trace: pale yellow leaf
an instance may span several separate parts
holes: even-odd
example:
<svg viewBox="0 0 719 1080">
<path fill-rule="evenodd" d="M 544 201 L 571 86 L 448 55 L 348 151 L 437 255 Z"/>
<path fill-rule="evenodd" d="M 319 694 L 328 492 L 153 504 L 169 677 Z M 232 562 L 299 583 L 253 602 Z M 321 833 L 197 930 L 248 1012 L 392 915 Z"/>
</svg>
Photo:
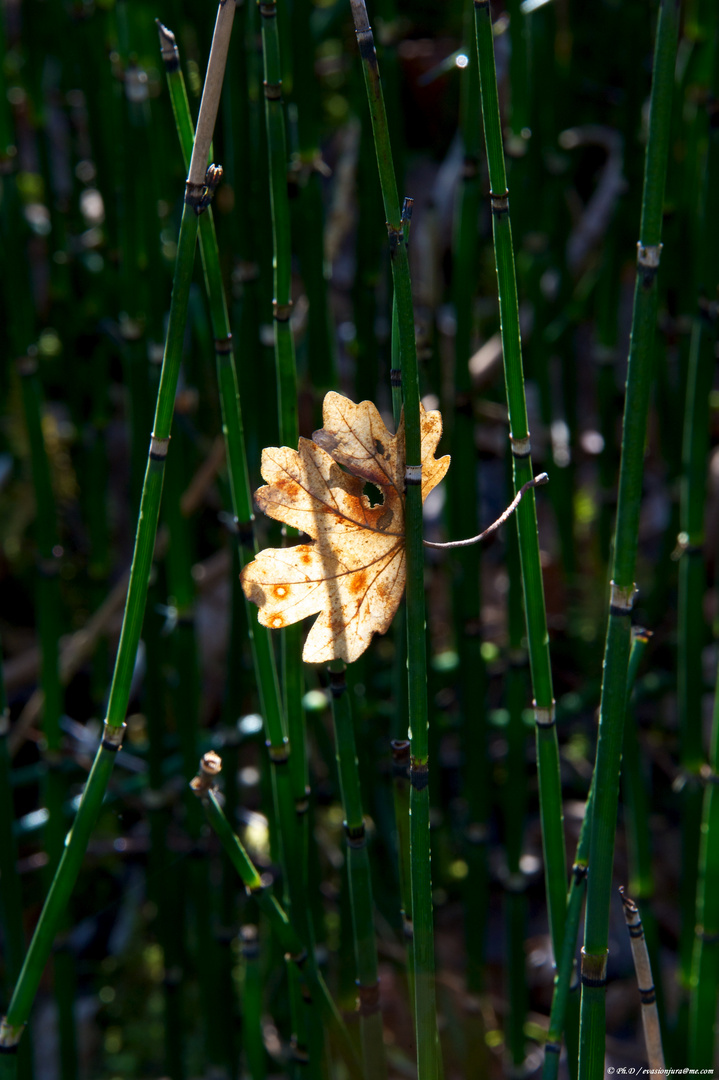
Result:
<svg viewBox="0 0 719 1080">
<path fill-rule="evenodd" d="M 351 663 L 367 648 L 374 633 L 386 632 L 398 607 L 405 585 L 404 492 L 405 453 L 403 424 L 395 436 L 387 430 L 375 406 L 367 401 L 357 404 L 334 392 L 327 394 L 323 407 L 323 428 L 313 434 L 313 441 L 300 439 L 298 452 L 286 447 L 263 450 L 261 472 L 267 484 L 256 492 L 257 505 L 269 516 L 309 535 L 314 543 L 263 551 L 242 571 L 241 580 L 245 595 L 259 607 L 259 620 L 264 626 L 279 628 L 317 614 L 304 648 L 303 659 L 314 664 L 340 658 Z M 450 459 L 433 457 L 442 432 L 440 413 L 421 410 L 423 471 L 422 498 L 445 476 Z M 378 487 L 384 500 L 373 507 L 363 491 L 366 481 Z"/>
</svg>

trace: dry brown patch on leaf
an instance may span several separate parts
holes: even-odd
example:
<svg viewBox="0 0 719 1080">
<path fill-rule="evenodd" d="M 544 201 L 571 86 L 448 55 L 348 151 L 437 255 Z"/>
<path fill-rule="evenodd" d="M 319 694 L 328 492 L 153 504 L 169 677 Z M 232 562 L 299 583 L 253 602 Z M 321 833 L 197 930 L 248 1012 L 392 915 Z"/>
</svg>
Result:
<svg viewBox="0 0 719 1080">
<path fill-rule="evenodd" d="M 323 403 L 323 428 L 313 433 L 313 440 L 300 439 L 298 451 L 285 447 L 264 449 L 260 471 L 267 484 L 256 492 L 257 505 L 269 516 L 311 536 L 313 543 L 262 551 L 241 573 L 241 583 L 246 596 L 258 606 L 260 624 L 277 629 L 318 613 L 304 647 L 303 659 L 314 664 L 339 658 L 352 663 L 367 648 L 374 633 L 385 633 L 394 617 L 405 586 L 405 539 L 404 504 L 405 443 L 403 422 L 395 436 L 388 431 L 374 405 L 369 400 L 357 404 L 331 391 Z M 442 431 L 440 413 L 421 410 L 423 500 L 445 475 L 451 459 L 447 456 L 437 460 L 434 456 Z M 384 500 L 373 507 L 363 490 L 367 481 L 379 488 Z"/>
</svg>

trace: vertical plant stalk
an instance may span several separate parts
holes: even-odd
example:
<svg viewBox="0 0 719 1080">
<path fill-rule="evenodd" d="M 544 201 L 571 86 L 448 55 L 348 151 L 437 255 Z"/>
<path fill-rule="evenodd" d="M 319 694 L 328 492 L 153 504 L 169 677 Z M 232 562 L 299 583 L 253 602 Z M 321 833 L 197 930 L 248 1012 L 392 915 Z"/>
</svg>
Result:
<svg viewBox="0 0 719 1080">
<path fill-rule="evenodd" d="M 527 783 L 525 757 L 526 733 L 523 717 L 527 686 L 527 656 L 522 644 L 524 625 L 518 540 L 516 529 L 511 524 L 507 531 L 506 559 L 509 576 L 508 603 L 508 625 L 509 635 L 508 664 L 505 679 L 505 700 L 508 712 L 506 778 L 502 795 L 506 857 L 506 871 L 504 908 L 507 927 L 507 975 L 509 1011 L 506 1027 L 505 1044 L 514 1070 L 521 1069 L 525 1059 L 525 1024 L 527 1008 L 526 959 L 525 943 L 527 920 L 527 881 L 521 867 L 527 796 Z M 469 786 L 474 782 L 468 773 L 466 781 Z M 486 911 L 482 923 L 486 925 Z M 488 786 L 488 777 L 484 781 Z"/>
<path fill-rule="evenodd" d="M 719 975 L 719 914 L 715 899 L 719 892 L 719 791 L 715 782 L 719 769 L 719 677 L 718 673 L 708 767 L 702 767 L 702 777 L 706 782 L 703 798 L 699 871 L 696 900 L 695 934 L 691 982 L 691 993 L 689 1013 L 689 1047 L 688 1064 L 694 1068 L 712 1068 L 715 1055 L 715 1024 Z M 712 83 L 707 105 L 709 124 L 702 248 L 701 252 L 699 313 L 693 329 L 692 349 L 696 348 L 702 363 L 712 368 L 719 332 L 719 308 L 717 292 L 719 281 L 719 257 L 715 240 L 719 226 L 719 212 L 716 196 L 719 174 L 719 18 L 711 7 L 710 31 L 713 35 Z"/>
<path fill-rule="evenodd" d="M 219 177 L 218 170 L 207 170 L 207 160 L 216 117 L 235 7 L 231 0 L 222 0 L 219 7 L 186 190 L 178 247 L 169 321 L 154 423 L 142 495 L 126 604 L 102 739 L 61 858 L 32 939 L 13 997 L 0 1027 L 0 1061 L 20 1042 L 57 929 L 70 897 L 109 781 L 116 756 L 122 743 L 133 670 L 141 631 L 158 520 L 165 461 L 167 455 L 180 364 L 194 257 L 198 217 Z"/>
<path fill-rule="evenodd" d="M 290 322 L 292 307 L 291 291 L 292 263 L 290 210 L 287 189 L 287 155 L 277 1 L 263 0 L 260 5 L 265 107 L 273 249 L 273 300 L 274 346 L 280 445 L 295 447 L 298 443 L 297 379 L 294 343 Z M 301 625 L 295 624 L 285 629 L 281 642 L 283 691 L 287 734 L 289 741 L 289 774 L 297 815 L 294 841 L 287 834 L 283 838 L 283 848 L 288 865 L 295 867 L 290 879 L 288 897 L 291 916 L 296 920 L 306 946 L 313 954 L 313 935 L 306 901 L 307 857 L 307 779 L 306 741 L 302 698 Z M 295 1045 L 305 1053 L 309 1038 L 304 1029 L 310 1018 L 302 1008 L 299 994 L 291 993 Z M 316 1070 L 320 1065 L 311 1054 L 310 1067 Z M 287 530 L 287 538 L 297 535 L 294 530 Z M 290 858 L 289 845 L 296 847 Z M 290 971 L 291 990 L 295 981 Z"/>
<path fill-rule="evenodd" d="M 557 734 L 538 536 L 535 498 L 533 490 L 519 503 L 517 518 L 531 676 L 534 696 L 541 822 L 550 931 L 555 958 L 559 958 L 563 939 L 567 880 Z M 491 16 L 489 0 L 475 0 L 474 7 L 483 121 L 490 182 L 490 194 L 506 390 L 508 408 L 515 494 L 533 475 L 524 385 L 516 281 L 501 123 L 498 98 Z"/>
<path fill-rule="evenodd" d="M 663 1070 L 665 1066 L 655 989 L 652 976 L 652 970 L 639 911 L 635 903 L 625 894 L 624 889 L 620 888 L 626 923 L 629 933 L 641 1004 L 641 1014 L 649 1066 L 650 1070 Z"/>
<path fill-rule="evenodd" d="M 423 536 L 421 488 L 421 446 L 419 408 L 420 398 L 409 263 L 393 165 L 388 124 L 373 37 L 364 0 L 351 0 L 353 19 L 364 74 L 388 232 L 394 290 L 397 304 L 406 440 L 406 510 L 408 699 L 411 747 L 410 784 L 410 816 L 416 1043 L 418 1080 L 436 1080 L 439 1070 L 434 973 L 434 942 L 430 850 L 428 724 L 426 658 Z"/>
<path fill-rule="evenodd" d="M 605 998 L 610 899 L 630 643 L 630 619 L 635 591 L 634 581 L 649 397 L 653 370 L 657 301 L 657 274 L 660 260 L 663 203 L 668 153 L 671 109 L 678 27 L 678 0 L 661 0 L 655 48 L 637 266 L 624 414 L 617 516 L 608 626 L 605 647 L 595 779 L 596 791 L 590 845 L 591 876 L 588 882 L 582 969 L 579 1080 L 600 1080 L 604 1073 L 605 1035 Z"/>
<path fill-rule="evenodd" d="M 252 496 L 247 466 L 244 434 L 232 337 L 212 212 L 209 208 L 199 219 L 199 241 L 215 343 L 218 382 L 226 447 L 232 506 L 241 565 L 245 565 L 259 549 L 255 535 Z M 284 718 L 272 644 L 268 630 L 251 617 L 248 621 L 255 669 L 271 757 L 281 758 L 285 750 Z M 191 115 L 174 35 L 165 27 L 157 23 L 160 42 L 178 135 L 186 163 L 190 162 L 194 136 Z"/>
<path fill-rule="evenodd" d="M 468 8 L 465 15 L 465 40 L 469 63 L 460 73 L 460 129 L 464 153 L 453 239 L 453 299 L 456 322 L 454 365 L 454 408 L 450 410 L 454 467 L 448 476 L 448 523 L 452 537 L 474 536 L 479 532 L 478 457 L 475 442 L 475 422 L 469 362 L 472 350 L 475 299 L 478 285 L 478 231 L 480 200 L 479 162 L 481 146 L 479 81 L 472 12 Z M 464 855 L 469 869 L 463 884 L 465 939 L 467 954 L 467 990 L 478 994 L 482 985 L 488 903 L 487 825 L 490 787 L 487 781 L 486 724 L 486 673 L 481 651 L 481 549 L 478 545 L 457 550 L 453 557 L 452 600 L 458 652 L 464 775 L 463 784 L 467 805 L 467 818 L 464 828 Z"/>
<path fill-rule="evenodd" d="M 409 792 L 410 770 L 410 742 L 404 738 L 391 741 L 393 784 L 393 793 L 397 839 L 397 849 L 402 926 L 402 931 L 407 950 L 408 983 L 411 1009 L 414 1009 L 414 975 L 412 942 L 413 934 L 410 850 L 410 796 Z"/>
<path fill-rule="evenodd" d="M 367 1077 L 386 1078 L 387 1070 L 383 1041 L 383 1031 L 371 878 L 354 735 L 351 703 L 346 680 L 346 666 L 341 660 L 330 664 L 329 673 L 337 763 L 344 817 L 344 826 L 357 977 L 358 1002 L 364 1071 Z"/>
<path fill-rule="evenodd" d="M 290 961 L 297 965 L 303 978 L 310 988 L 327 1028 L 332 1031 L 353 1080 L 364 1080 L 349 1034 L 323 979 L 316 966 L 308 962 L 308 954 L 300 935 L 273 894 L 271 885 L 265 883 L 226 818 L 214 789 L 215 781 L 221 770 L 221 760 L 217 754 L 210 752 L 203 756 L 198 774 L 192 782 L 192 789 L 202 801 L 208 820 L 250 895 L 264 914 L 281 947 L 289 956 Z"/>
<path fill-rule="evenodd" d="M 694 993 L 692 967 L 695 948 L 695 922 L 703 795 L 699 774 L 703 766 L 702 707 L 703 685 L 702 652 L 708 638 L 703 603 L 706 588 L 705 539 L 704 524 L 710 428 L 709 402 L 716 362 L 719 256 L 716 250 L 716 231 L 719 227 L 716 193 L 719 182 L 719 134 L 716 96 L 719 92 L 719 17 L 712 4 L 704 10 L 704 51 L 707 55 L 707 71 L 711 73 L 706 104 L 700 107 L 693 127 L 700 143 L 707 138 L 707 153 L 700 170 L 697 256 L 698 306 L 693 321 L 690 345 L 682 461 L 679 549 L 678 644 L 678 695 L 681 765 L 684 775 L 682 823 L 680 978 L 683 989 Z"/>
<path fill-rule="evenodd" d="M 38 630 L 41 658 L 41 682 L 43 697 L 43 721 L 45 774 L 42 793 L 48 815 L 45 831 L 45 848 L 47 855 L 46 880 L 50 884 L 61 856 L 65 828 L 64 805 L 67 787 L 66 775 L 63 771 L 63 741 L 60 723 L 63 710 L 63 690 L 60 676 L 59 651 L 62 606 L 59 575 L 62 550 L 59 543 L 56 503 L 52 482 L 50 462 L 42 427 L 43 396 L 34 349 L 32 354 L 19 361 L 23 404 L 31 452 L 33 483 L 36 501 L 37 583 L 36 593 Z M 74 965 L 66 947 L 57 947 L 53 957 L 53 991 L 58 1014 L 60 1074 L 63 1080 L 74 1080 L 77 1073 L 77 1047 L 74 1011 L 75 999 Z"/>
<path fill-rule="evenodd" d="M 631 696 L 638 668 L 652 635 L 649 630 L 633 626 L 627 685 L 627 711 L 624 730 L 622 758 L 622 794 L 626 839 L 630 865 L 629 888 L 636 902 L 643 904 L 643 925 L 645 939 L 653 969 L 656 973 L 655 986 L 658 1012 L 661 1026 L 665 1031 L 665 1013 L 660 961 L 658 932 L 656 920 L 652 910 L 655 889 L 652 862 L 652 839 L 649 821 L 650 797 L 641 760 L 641 750 Z"/>
<path fill-rule="evenodd" d="M 241 926 L 242 953 L 244 962 L 244 976 L 242 1001 L 244 1062 L 252 1080 L 266 1080 L 266 1053 L 262 1036 L 262 1016 L 263 1012 L 262 977 L 260 965 L 260 946 L 258 938 L 258 926 L 251 924 Z"/>
<path fill-rule="evenodd" d="M 552 1001 L 542 1075 L 542 1080 L 557 1080 L 561 1050 L 561 1043 L 573 973 L 575 968 L 575 955 L 579 925 L 585 893 L 588 866 L 590 831 L 594 799 L 594 784 L 592 783 L 587 800 L 575 856 L 567 901 L 565 935 L 558 964 Z"/>
<path fill-rule="evenodd" d="M 575 964 L 575 954 L 582 904 L 584 898 L 588 867 L 591 823 L 595 798 L 594 777 L 590 787 L 577 846 L 567 901 L 567 914 L 564 940 L 554 988 L 542 1076 L 542 1080 L 557 1080 L 562 1034 L 564 1030 L 567 1007 Z M 650 636 L 646 631 L 633 635 L 629 667 L 627 677 L 627 697 L 631 694 L 638 669 Z"/>
<path fill-rule="evenodd" d="M 292 255 L 289 201 L 287 191 L 287 158 L 281 64 L 276 0 L 264 0 L 260 5 L 263 50 L 265 114 L 267 136 L 273 242 L 273 315 L 280 444 L 294 448 L 298 443 L 297 379 L 294 344 L 290 321 L 292 307 L 291 292 Z M 282 638 L 284 695 L 288 734 L 293 751 L 290 766 L 296 803 L 301 814 L 307 802 L 307 770 L 304 723 L 302 703 L 301 627 L 296 624 L 287 628 Z"/>
</svg>

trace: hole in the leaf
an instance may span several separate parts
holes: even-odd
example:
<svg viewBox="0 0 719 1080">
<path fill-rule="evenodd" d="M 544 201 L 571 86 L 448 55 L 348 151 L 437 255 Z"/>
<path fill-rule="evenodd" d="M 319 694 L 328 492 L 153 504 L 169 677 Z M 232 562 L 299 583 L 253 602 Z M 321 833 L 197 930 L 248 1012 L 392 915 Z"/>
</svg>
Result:
<svg viewBox="0 0 719 1080">
<path fill-rule="evenodd" d="M 384 502 L 383 496 L 379 488 L 370 482 L 366 482 L 363 489 L 363 493 L 368 497 L 371 506 L 375 506 Z"/>
</svg>

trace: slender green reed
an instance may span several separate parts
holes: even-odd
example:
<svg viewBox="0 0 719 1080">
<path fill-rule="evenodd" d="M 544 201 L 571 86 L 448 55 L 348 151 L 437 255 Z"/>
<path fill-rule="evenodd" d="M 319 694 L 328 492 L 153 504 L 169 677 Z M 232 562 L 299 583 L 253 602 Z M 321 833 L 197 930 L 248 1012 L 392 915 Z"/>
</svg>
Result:
<svg viewBox="0 0 719 1080">
<path fill-rule="evenodd" d="M 416 1037 L 418 1080 L 436 1080 L 439 1069 L 434 976 L 434 945 L 430 853 L 428 722 L 425 625 L 424 562 L 422 526 L 421 451 L 419 408 L 419 387 L 410 272 L 390 144 L 388 124 L 373 37 L 364 0 L 351 0 L 354 25 L 364 74 L 388 232 L 394 288 L 397 301 L 406 441 L 407 660 L 411 755 L 410 816 Z"/>
<path fill-rule="evenodd" d="M 45 742 L 44 755 L 47 771 L 44 780 L 44 798 L 49 817 L 45 829 L 45 847 L 48 858 L 46 872 L 48 883 L 52 880 L 62 852 L 65 825 L 64 808 L 68 780 L 62 769 L 63 739 L 60 725 L 64 697 L 59 670 L 59 644 L 62 608 L 59 576 L 62 551 L 59 540 L 56 503 L 51 476 L 51 468 L 42 426 L 43 396 L 36 355 L 29 355 L 19 362 L 24 410 L 30 444 L 37 517 L 37 611 L 41 661 L 41 682 L 43 694 L 43 731 Z M 53 957 L 53 989 L 58 1015 L 60 1069 L 62 1080 L 74 1080 L 77 1073 L 77 1051 L 74 1012 L 75 990 L 74 965 L 66 947 L 57 947 Z"/>
<path fill-rule="evenodd" d="M 166 1073 L 175 1080 L 184 1080 L 186 1041 L 182 1019 L 183 1009 L 183 900 L 184 892 L 180 880 L 183 867 L 169 855 L 167 840 L 173 799 L 163 771 L 165 722 L 165 691 L 163 675 L 164 660 L 162 631 L 165 618 L 159 609 L 160 599 L 158 584 L 152 581 L 149 589 L 143 636 L 146 651 L 147 673 L 144 685 L 144 708 L 147 726 L 148 746 L 148 785 L 145 796 L 150 832 L 149 881 L 152 885 L 150 896 L 156 906 L 155 928 L 163 956 L 164 1038 L 164 1065 Z"/>
<path fill-rule="evenodd" d="M 572 978 L 575 967 L 575 955 L 579 925 L 587 878 L 592 817 L 595 798 L 594 779 L 591 784 L 584 811 L 575 857 L 567 900 L 567 916 L 564 941 L 555 981 L 543 1068 L 542 1080 L 557 1080 L 562 1034 L 565 1028 L 565 1019 L 572 989 Z M 646 631 L 639 631 L 633 635 L 627 677 L 627 697 L 632 693 L 638 669 L 650 636 Z"/>
<path fill-rule="evenodd" d="M 715 695 L 709 766 L 704 769 L 706 784 L 704 795 L 694 951 L 689 1019 L 689 1060 L 691 1068 L 712 1068 L 715 1055 L 715 1021 L 717 1006 L 719 978 L 719 915 L 714 899 L 719 888 L 719 846 L 716 841 L 719 830 L 719 793 L 715 779 L 719 770 L 719 688 Z"/>
<path fill-rule="evenodd" d="M 407 947 L 407 966 L 411 1008 L 414 1004 L 413 952 L 412 947 L 413 928 L 412 909 L 409 824 L 410 820 L 410 795 L 409 791 L 410 769 L 410 741 L 405 739 L 396 739 L 391 741 L 394 805 L 397 843 L 397 851 L 402 927 L 402 931 Z"/>
<path fill-rule="evenodd" d="M 575 963 L 577 939 L 586 885 L 589 853 L 590 832 L 594 800 L 594 784 L 591 785 L 586 804 L 575 857 L 567 900 L 567 912 L 562 952 L 558 962 L 543 1064 L 542 1080 L 555 1080 L 558 1076 L 562 1036 Z"/>
<path fill-rule="evenodd" d="M 274 347 L 280 444 L 291 447 L 297 446 L 299 435 L 295 349 L 290 320 L 293 303 L 291 297 L 292 260 L 290 211 L 287 187 L 287 152 L 282 84 L 283 68 L 289 61 L 286 48 L 281 56 L 277 0 L 264 0 L 260 5 L 266 129 L 272 226 Z M 290 913 L 297 920 L 303 919 L 304 938 L 308 947 L 313 951 L 311 922 L 304 897 L 307 869 L 307 811 L 308 777 L 304 715 L 302 704 L 303 680 L 301 659 L 302 643 L 301 624 L 292 624 L 282 636 L 282 683 L 287 735 L 291 749 L 289 760 L 289 775 L 297 814 L 296 831 L 299 848 L 292 856 L 297 880 L 289 893 Z M 291 997 L 296 1028 L 295 1042 L 306 1043 L 305 1035 L 300 1036 L 299 1024 L 303 1026 L 313 1017 L 303 1014 L 300 996 L 295 992 Z M 316 1070 L 319 1065 L 313 1054 L 309 1064 Z M 286 858 L 289 837 L 283 837 L 283 846 Z M 301 904 L 305 915 L 297 910 Z M 295 977 L 290 973 L 291 987 Z M 287 536 L 296 535 L 289 529 Z"/>
<path fill-rule="evenodd" d="M 534 696 L 541 819 L 550 930 L 555 958 L 559 957 L 563 938 L 567 873 L 564 844 L 558 745 L 538 537 L 535 499 L 533 490 L 522 501 L 517 511 L 517 518 L 530 666 Z M 524 389 L 516 281 L 500 116 L 489 0 L 474 0 L 475 22 L 485 140 L 489 170 L 491 204 L 505 378 L 509 416 L 515 493 L 532 478 L 531 448 Z"/>
<path fill-rule="evenodd" d="M 117 753 L 121 746 L 136 654 L 141 631 L 158 520 L 164 470 L 169 443 L 174 401 L 179 373 L 199 214 L 218 180 L 217 171 L 206 167 L 217 110 L 235 5 L 223 0 L 219 9 L 185 195 L 169 321 L 155 415 L 124 616 L 109 699 L 103 737 L 33 937 L 12 998 L 0 1030 L 0 1046 L 11 1049 L 18 1045 L 59 925 L 73 889 L 95 821 L 101 807 Z M 7 1062 L 13 1054 L 0 1055 Z"/>
<path fill-rule="evenodd" d="M 449 413 L 454 464 L 448 477 L 448 526 L 452 537 L 474 536 L 479 532 L 478 463 L 469 361 L 473 342 L 475 297 L 478 283 L 478 228 L 480 204 L 479 166 L 481 131 L 477 55 L 472 45 L 473 27 L 468 10 L 466 27 L 468 66 L 461 74 L 460 131 L 463 143 L 463 162 L 453 240 L 452 290 L 456 324 L 454 344 L 454 379 L 455 399 Z M 480 545 L 457 550 L 453 558 L 452 600 L 460 663 L 459 670 L 465 793 L 467 802 L 464 853 L 468 868 L 464 886 L 467 988 L 476 993 L 481 989 L 488 899 L 487 828 L 489 801 L 486 742 L 486 676 L 481 651 Z"/>
<path fill-rule="evenodd" d="M 630 618 L 635 590 L 634 580 L 647 419 L 653 364 L 657 298 L 657 274 L 661 250 L 662 216 L 678 26 L 678 2 L 665 0 L 660 4 L 655 49 L 636 278 L 623 427 L 618 503 L 609 616 L 605 650 L 596 766 L 596 790 L 590 846 L 591 875 L 588 884 L 583 953 L 579 1073 L 581 1080 L 599 1080 L 604 1071 L 605 1035 L 605 995 L 609 913 L 621 752 L 626 700 L 626 680 L 630 650 Z"/>
<path fill-rule="evenodd" d="M 695 936 L 691 977 L 691 994 L 689 1016 L 689 1066 L 710 1068 L 714 1062 L 717 980 L 719 972 L 719 924 L 711 898 L 716 895 L 719 867 L 716 838 L 718 834 L 719 802 L 713 780 L 719 769 L 719 695 L 715 700 L 708 768 L 702 767 L 702 776 L 707 782 L 703 798 L 699 871 L 696 901 Z M 699 313 L 692 330 L 692 364 L 713 369 L 712 354 L 716 348 L 719 326 L 715 292 L 719 281 L 719 262 L 714 241 L 719 224 L 715 194 L 719 180 L 719 128 L 716 109 L 719 92 L 719 20 L 714 9 L 709 26 L 713 36 L 710 92 L 706 104 L 709 122 L 707 159 L 704 185 L 703 242 L 700 246 L 700 284 Z"/>
<path fill-rule="evenodd" d="M 502 794 L 506 856 L 505 899 L 504 903 L 507 925 L 507 975 L 509 1011 L 505 1037 L 505 1044 L 514 1070 L 523 1067 L 525 1056 L 525 1023 L 527 1008 L 526 968 L 527 882 L 521 866 L 527 798 L 526 753 L 526 731 L 523 717 L 527 688 L 527 656 L 522 644 L 524 625 L 518 540 L 516 528 L 513 522 L 507 530 L 506 561 L 509 578 L 508 600 L 508 623 L 509 637 L 505 683 L 505 698 L 508 715 L 506 773 Z M 468 775 L 467 784 L 473 783 Z"/>
<path fill-rule="evenodd" d="M 273 933 L 292 962 L 298 966 L 302 977 L 307 983 L 328 1028 L 332 1033 L 351 1076 L 356 1080 L 362 1080 L 362 1071 L 359 1066 L 350 1037 L 324 981 L 315 964 L 311 963 L 301 936 L 273 894 L 270 885 L 263 880 L 226 818 L 213 788 L 214 781 L 221 769 L 221 761 L 218 755 L 210 752 L 203 757 L 198 775 L 192 782 L 193 790 L 202 800 L 209 822 L 250 895 L 267 918 Z"/>
<path fill-rule="evenodd" d="M 697 258 L 698 307 L 693 320 L 689 352 L 684 421 L 680 510 L 677 651 L 677 680 L 680 733 L 680 759 L 684 777 L 682 817 L 682 835 L 680 977 L 685 991 L 691 988 L 695 936 L 694 932 L 703 794 L 698 774 L 705 758 L 702 728 L 703 675 L 702 653 L 708 637 L 703 605 L 706 590 L 705 533 L 706 474 L 710 435 L 709 396 L 713 384 L 716 356 L 716 290 L 719 277 L 719 265 L 714 240 L 719 222 L 715 194 L 719 176 L 719 138 L 716 133 L 716 122 L 710 123 L 711 95 L 719 90 L 716 68 L 719 57 L 717 14 L 715 10 L 704 27 L 713 85 L 707 89 L 709 101 L 700 107 L 692 131 L 699 129 L 699 143 L 709 142 L 698 181 L 699 195 Z M 695 147 L 695 158 L 702 158 Z"/>
<path fill-rule="evenodd" d="M 666 1018 L 659 952 L 658 924 L 652 909 L 654 894 L 653 849 L 649 818 L 650 810 L 650 799 L 641 759 L 641 751 L 636 723 L 631 702 L 631 691 L 635 681 L 637 670 L 651 637 L 650 631 L 633 626 L 627 683 L 628 693 L 627 713 L 624 730 L 622 760 L 622 792 L 626 837 L 630 865 L 629 889 L 635 899 L 642 903 L 644 935 L 655 977 L 657 1007 L 662 1028 L 666 1031 Z"/>
<path fill-rule="evenodd" d="M 263 1011 L 262 990 L 262 976 L 260 968 L 260 947 L 257 925 L 246 923 L 241 929 L 244 965 L 243 996 L 243 1039 L 245 1064 L 252 1080 L 264 1080 L 267 1074 L 266 1063 L 266 1054 L 262 1034 L 262 1015 Z"/>
<path fill-rule="evenodd" d="M 371 877 L 353 726 L 352 709 L 346 679 L 346 666 L 341 660 L 330 664 L 329 673 L 338 771 L 344 816 L 344 825 L 357 976 L 358 1001 L 364 1070 L 367 1077 L 386 1077 L 387 1071 L 384 1048 Z"/>
<path fill-rule="evenodd" d="M 319 392 L 336 388 L 335 350 L 328 298 L 328 282 L 325 269 L 323 208 L 322 201 L 322 174 L 328 171 L 322 162 L 319 138 L 320 103 L 315 70 L 316 41 L 312 32 L 312 4 L 307 0 L 300 0 L 292 5 L 290 14 L 293 70 L 292 96 L 297 108 L 298 149 L 292 169 L 297 185 L 296 211 L 294 221 L 300 267 L 309 305 L 307 331 L 307 364 L 312 385 Z"/>
<path fill-rule="evenodd" d="M 287 158 L 277 5 L 276 0 L 269 0 L 260 4 L 263 49 L 264 89 L 273 239 L 273 312 L 280 443 L 293 448 L 298 442 L 297 380 L 294 343 L 290 322 L 292 306 L 291 291 L 291 238 L 289 202 L 287 192 Z M 287 628 L 282 640 L 284 701 L 287 719 L 287 731 L 293 751 L 289 762 L 295 796 L 301 812 L 306 805 L 308 779 L 305 748 L 304 715 L 302 708 L 301 626 L 297 624 Z"/>
</svg>

